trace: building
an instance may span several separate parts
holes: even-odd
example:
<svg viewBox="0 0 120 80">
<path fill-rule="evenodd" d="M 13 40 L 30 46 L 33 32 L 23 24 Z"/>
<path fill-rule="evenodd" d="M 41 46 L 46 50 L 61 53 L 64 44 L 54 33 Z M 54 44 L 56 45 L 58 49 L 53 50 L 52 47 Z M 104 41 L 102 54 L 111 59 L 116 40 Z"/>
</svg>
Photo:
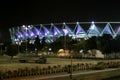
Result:
<svg viewBox="0 0 120 80">
<path fill-rule="evenodd" d="M 82 38 L 87 39 L 93 36 L 102 36 L 104 34 L 109 34 L 114 38 L 119 35 L 120 35 L 120 22 L 77 22 L 67 23 L 63 22 L 65 23 L 56 23 L 46 24 L 30 25 L 24 25 L 16 27 L 13 27 L 9 29 L 10 34 L 12 43 L 18 44 L 18 42 L 20 43 L 25 41 L 29 38 L 31 43 L 35 43 L 34 42 L 36 35 L 37 37 L 38 35 L 41 40 L 44 36 L 46 40 L 44 40 L 48 43 L 50 43 L 54 41 L 58 38 L 62 36 L 68 36 L 72 38 L 73 39 L 78 39 L 78 40 Z"/>
</svg>

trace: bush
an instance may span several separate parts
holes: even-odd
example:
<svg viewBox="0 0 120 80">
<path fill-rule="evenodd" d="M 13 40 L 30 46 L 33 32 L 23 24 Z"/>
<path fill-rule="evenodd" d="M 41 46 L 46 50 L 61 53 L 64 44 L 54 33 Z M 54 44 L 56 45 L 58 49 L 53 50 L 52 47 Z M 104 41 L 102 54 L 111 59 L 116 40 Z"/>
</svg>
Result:
<svg viewBox="0 0 120 80">
<path fill-rule="evenodd" d="M 109 62 L 108 65 L 109 68 L 118 68 L 120 65 L 116 62 Z"/>
<path fill-rule="evenodd" d="M 24 63 L 28 62 L 28 61 L 24 59 L 20 59 L 19 62 Z"/>
<path fill-rule="evenodd" d="M 41 63 L 45 64 L 47 61 L 47 59 L 45 58 L 41 58 L 37 60 L 35 60 L 35 63 Z"/>
<path fill-rule="evenodd" d="M 106 68 L 104 65 L 97 65 L 93 68 L 96 70 L 102 70 Z"/>
</svg>

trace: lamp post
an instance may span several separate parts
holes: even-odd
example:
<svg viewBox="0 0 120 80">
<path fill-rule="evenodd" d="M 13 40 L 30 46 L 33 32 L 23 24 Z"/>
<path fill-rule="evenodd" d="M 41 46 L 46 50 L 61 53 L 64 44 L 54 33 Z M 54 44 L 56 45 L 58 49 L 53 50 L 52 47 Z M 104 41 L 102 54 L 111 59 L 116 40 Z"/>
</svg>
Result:
<svg viewBox="0 0 120 80">
<path fill-rule="evenodd" d="M 27 36 L 26 38 L 26 55 L 27 53 Z M 28 29 L 27 27 L 26 27 L 25 26 L 26 34 Z"/>
<path fill-rule="evenodd" d="M 18 53 L 19 55 L 19 48 L 20 42 L 19 41 L 15 41 L 17 42 Z"/>
<path fill-rule="evenodd" d="M 25 43 L 25 50 L 27 55 L 27 36 L 26 36 L 25 40 L 26 38 Z M 22 27 L 25 29 L 26 33 L 27 34 L 28 27 L 24 25 Z"/>
</svg>

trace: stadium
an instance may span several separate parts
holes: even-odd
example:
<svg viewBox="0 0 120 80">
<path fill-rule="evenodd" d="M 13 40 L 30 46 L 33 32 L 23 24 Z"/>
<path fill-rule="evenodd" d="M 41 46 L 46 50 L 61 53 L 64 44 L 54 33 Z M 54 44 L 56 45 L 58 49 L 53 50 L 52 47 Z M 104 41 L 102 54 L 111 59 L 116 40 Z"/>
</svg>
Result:
<svg viewBox="0 0 120 80">
<path fill-rule="evenodd" d="M 46 24 L 30 25 L 24 25 L 10 28 L 9 30 L 12 43 L 17 44 L 18 44 L 19 41 L 20 43 L 25 41 L 29 38 L 31 43 L 34 43 L 36 36 L 40 36 L 39 37 L 41 40 L 44 36 L 45 37 L 45 41 L 48 43 L 50 43 L 54 41 L 58 38 L 62 36 L 68 36 L 72 38 L 72 39 L 76 39 L 78 40 L 82 38 L 87 39 L 93 36 L 97 36 L 95 37 L 102 36 L 104 34 L 109 34 L 114 38 L 115 38 L 120 35 L 120 22 L 95 22 L 91 21 L 93 22 L 78 22 L 64 23 L 66 22 L 60 23 L 56 23 Z"/>
</svg>

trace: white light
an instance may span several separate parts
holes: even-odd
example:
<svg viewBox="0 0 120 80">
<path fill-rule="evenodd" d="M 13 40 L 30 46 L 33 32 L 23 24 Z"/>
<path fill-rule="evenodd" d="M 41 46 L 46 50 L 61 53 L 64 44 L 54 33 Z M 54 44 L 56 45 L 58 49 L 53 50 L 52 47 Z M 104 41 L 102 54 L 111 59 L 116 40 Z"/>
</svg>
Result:
<svg viewBox="0 0 120 80">
<path fill-rule="evenodd" d="M 55 24 L 51 23 L 51 27 L 52 26 Z"/>
<path fill-rule="evenodd" d="M 23 28 L 25 28 L 25 25 L 22 25 Z"/>
<path fill-rule="evenodd" d="M 90 28 L 90 29 L 94 30 L 95 29 L 95 25 L 93 20 L 92 22 L 92 24 Z"/>
<path fill-rule="evenodd" d="M 83 50 L 80 50 L 80 53 L 83 53 Z"/>
<path fill-rule="evenodd" d="M 92 24 L 94 24 L 94 21 L 92 21 Z"/>
<path fill-rule="evenodd" d="M 57 35 L 57 32 L 55 32 L 54 35 Z"/>
<path fill-rule="evenodd" d="M 91 27 L 92 31 L 93 30 L 95 29 L 95 25 L 93 24 Z"/>
<path fill-rule="evenodd" d="M 63 30 L 65 34 L 66 36 L 68 32 L 66 29 L 65 29 L 63 29 Z"/>
<path fill-rule="evenodd" d="M 38 35 L 41 33 L 37 32 L 37 36 Z"/>
<path fill-rule="evenodd" d="M 28 29 L 29 28 L 32 26 L 28 25 Z"/>
<path fill-rule="evenodd" d="M 80 22 L 76 22 L 77 26 L 79 23 Z"/>
<path fill-rule="evenodd" d="M 64 25 L 67 23 L 63 22 L 63 26 Z"/>
<path fill-rule="evenodd" d="M 51 48 L 49 48 L 49 51 L 51 51 Z"/>
<path fill-rule="evenodd" d="M 32 36 L 35 34 L 31 33 L 31 37 Z"/>
<path fill-rule="evenodd" d="M 27 26 L 26 28 L 25 26 L 25 30 L 28 30 Z"/>
</svg>

